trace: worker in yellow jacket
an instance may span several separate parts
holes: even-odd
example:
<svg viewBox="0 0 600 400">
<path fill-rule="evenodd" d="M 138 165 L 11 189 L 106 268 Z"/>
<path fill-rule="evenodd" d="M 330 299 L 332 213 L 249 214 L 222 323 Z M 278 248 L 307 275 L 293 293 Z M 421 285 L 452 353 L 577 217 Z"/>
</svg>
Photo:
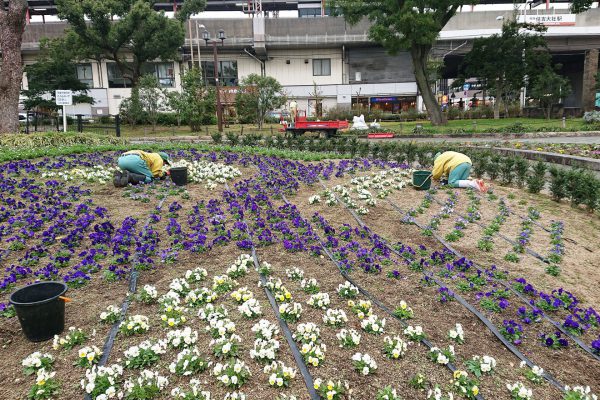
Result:
<svg viewBox="0 0 600 400">
<path fill-rule="evenodd" d="M 468 180 L 472 164 L 471 159 L 467 156 L 461 153 L 452 151 L 447 151 L 445 152 L 436 154 L 434 160 L 434 165 L 432 173 L 432 179 L 440 180 L 443 177 L 447 177 L 449 186 L 459 188 L 472 188 L 485 193 L 488 189 L 483 180 Z"/>
<path fill-rule="evenodd" d="M 118 160 L 118 166 L 122 171 L 116 171 L 113 180 L 115 187 L 123 187 L 129 184 L 148 183 L 155 179 L 161 179 L 166 176 L 162 169 L 165 163 L 170 165 L 170 160 L 168 155 L 164 152 L 153 153 L 140 150 L 132 150 L 122 154 Z"/>
</svg>

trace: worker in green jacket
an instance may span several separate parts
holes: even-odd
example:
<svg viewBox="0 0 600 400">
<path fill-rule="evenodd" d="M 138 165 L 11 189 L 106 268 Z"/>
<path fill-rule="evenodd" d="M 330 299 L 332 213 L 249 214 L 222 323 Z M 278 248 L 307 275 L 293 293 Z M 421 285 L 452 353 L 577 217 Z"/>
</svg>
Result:
<svg viewBox="0 0 600 400">
<path fill-rule="evenodd" d="M 162 169 L 165 163 L 170 166 L 171 162 L 169 156 L 164 152 L 153 153 L 140 150 L 132 150 L 122 154 L 118 159 L 118 166 L 122 171 L 116 171 L 114 175 L 113 182 L 115 187 L 123 187 L 129 184 L 149 183 L 154 179 L 164 179 L 165 175 Z"/>
<path fill-rule="evenodd" d="M 484 193 L 489 189 L 482 179 L 474 180 L 469 180 L 469 177 L 472 164 L 471 159 L 467 156 L 461 153 L 452 151 L 447 151 L 445 152 L 436 154 L 434 160 L 434 165 L 432 173 L 432 178 L 438 180 L 445 176 L 448 180 L 448 185 L 457 188 L 472 188 Z"/>
</svg>

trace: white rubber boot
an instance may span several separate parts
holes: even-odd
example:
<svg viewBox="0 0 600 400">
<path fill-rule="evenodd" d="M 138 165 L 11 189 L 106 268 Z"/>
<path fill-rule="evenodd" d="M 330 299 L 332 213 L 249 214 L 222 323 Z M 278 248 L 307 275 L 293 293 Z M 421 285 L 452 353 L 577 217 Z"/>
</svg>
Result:
<svg viewBox="0 0 600 400">
<path fill-rule="evenodd" d="M 458 180 L 458 182 L 457 183 L 459 188 L 472 188 L 478 190 L 480 190 L 480 188 L 476 181 L 472 180 Z"/>
</svg>

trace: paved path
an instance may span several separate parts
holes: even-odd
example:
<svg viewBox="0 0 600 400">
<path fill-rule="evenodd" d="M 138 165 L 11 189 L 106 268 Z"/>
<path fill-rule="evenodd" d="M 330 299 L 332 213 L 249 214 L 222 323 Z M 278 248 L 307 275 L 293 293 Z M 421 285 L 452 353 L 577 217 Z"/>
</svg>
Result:
<svg viewBox="0 0 600 400">
<path fill-rule="evenodd" d="M 454 138 L 408 138 L 398 137 L 393 140 L 402 141 L 429 142 L 449 142 L 456 143 L 469 142 L 473 143 L 488 142 L 515 142 L 538 143 L 562 143 L 585 144 L 600 144 L 600 136 L 575 136 L 571 137 L 565 136 L 559 136 L 555 137 L 525 138 L 517 139 L 487 138 L 470 138 L 466 137 L 458 138 L 452 137 Z"/>
</svg>

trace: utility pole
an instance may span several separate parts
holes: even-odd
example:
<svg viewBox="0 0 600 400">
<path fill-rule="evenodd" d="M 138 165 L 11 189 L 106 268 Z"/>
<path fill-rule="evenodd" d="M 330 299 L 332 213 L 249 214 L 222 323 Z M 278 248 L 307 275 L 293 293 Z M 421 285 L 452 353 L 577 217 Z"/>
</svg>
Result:
<svg viewBox="0 0 600 400">
<path fill-rule="evenodd" d="M 214 65 L 214 75 L 216 91 L 216 102 L 218 126 L 218 131 L 221 132 L 223 131 L 223 121 L 222 108 L 220 96 L 220 89 L 218 71 L 218 65 L 217 40 L 212 40 L 213 49 Z M 224 30 L 219 30 L 217 35 L 217 39 L 221 40 L 221 46 L 223 43 L 226 38 Z M 211 39 L 210 34 L 206 29 L 202 34 L 203 38 L 207 45 Z"/>
</svg>

